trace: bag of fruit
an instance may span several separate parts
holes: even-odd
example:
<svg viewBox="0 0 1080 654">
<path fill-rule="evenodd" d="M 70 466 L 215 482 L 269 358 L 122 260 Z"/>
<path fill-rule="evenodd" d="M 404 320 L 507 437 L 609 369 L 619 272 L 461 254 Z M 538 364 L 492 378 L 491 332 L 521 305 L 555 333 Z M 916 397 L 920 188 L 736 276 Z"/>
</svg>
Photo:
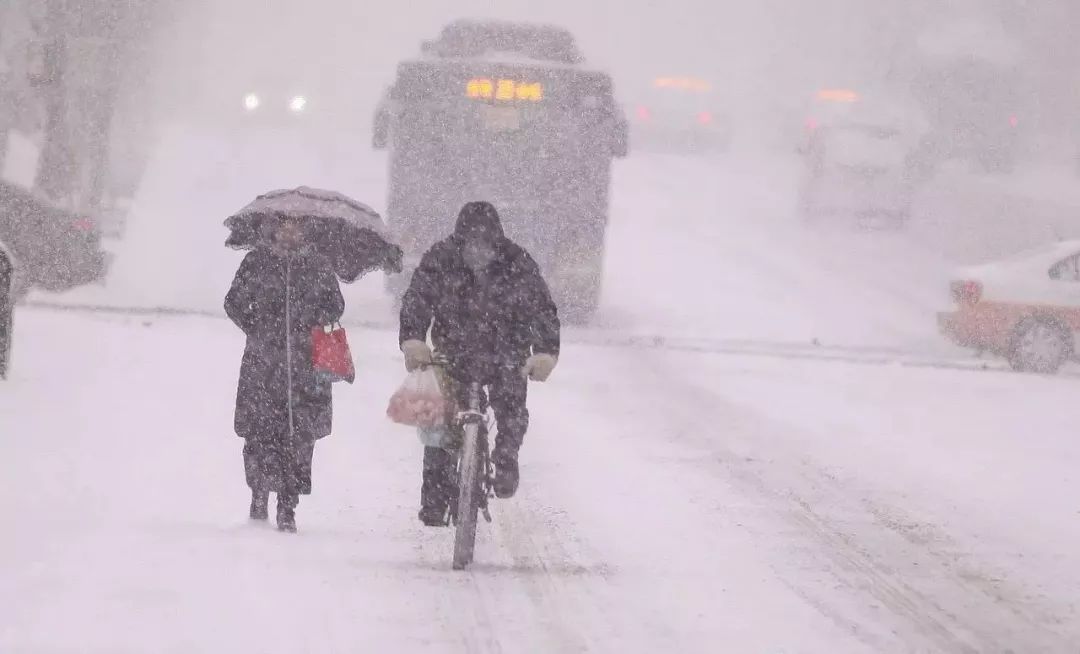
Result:
<svg viewBox="0 0 1080 654">
<path fill-rule="evenodd" d="M 429 366 L 411 372 L 390 399 L 386 415 L 395 423 L 420 428 L 431 428 L 445 426 L 448 421 L 448 403 L 435 367 Z"/>
</svg>

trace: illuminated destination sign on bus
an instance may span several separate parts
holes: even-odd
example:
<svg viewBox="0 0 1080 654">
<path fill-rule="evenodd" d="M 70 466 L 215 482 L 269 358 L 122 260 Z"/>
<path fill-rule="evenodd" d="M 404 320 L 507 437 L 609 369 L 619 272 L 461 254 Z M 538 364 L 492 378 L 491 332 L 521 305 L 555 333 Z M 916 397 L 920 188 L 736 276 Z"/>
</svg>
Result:
<svg viewBox="0 0 1080 654">
<path fill-rule="evenodd" d="M 539 102 L 544 99 L 544 88 L 542 84 L 537 82 L 526 82 L 504 79 L 475 78 L 468 81 L 466 85 L 466 96 L 475 99 L 506 101 L 524 101 Z"/>
</svg>

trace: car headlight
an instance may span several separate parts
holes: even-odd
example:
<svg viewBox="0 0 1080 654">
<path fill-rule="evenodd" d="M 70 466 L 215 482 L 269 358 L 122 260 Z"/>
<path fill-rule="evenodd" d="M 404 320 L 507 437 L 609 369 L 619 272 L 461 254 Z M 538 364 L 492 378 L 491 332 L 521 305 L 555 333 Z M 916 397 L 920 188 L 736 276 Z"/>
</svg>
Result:
<svg viewBox="0 0 1080 654">
<path fill-rule="evenodd" d="M 306 96 L 299 95 L 292 98 L 289 103 L 289 109 L 294 113 L 301 113 L 306 110 L 308 102 Z"/>
<path fill-rule="evenodd" d="M 243 99 L 244 108 L 249 112 L 256 111 L 261 105 L 261 99 L 256 93 L 250 93 L 245 95 Z"/>
</svg>

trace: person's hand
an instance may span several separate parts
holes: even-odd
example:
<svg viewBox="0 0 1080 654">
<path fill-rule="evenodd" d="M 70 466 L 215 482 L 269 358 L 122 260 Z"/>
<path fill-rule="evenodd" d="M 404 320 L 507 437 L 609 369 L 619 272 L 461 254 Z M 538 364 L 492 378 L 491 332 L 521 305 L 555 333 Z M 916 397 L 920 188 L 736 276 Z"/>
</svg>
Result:
<svg viewBox="0 0 1080 654">
<path fill-rule="evenodd" d="M 526 377 L 532 381 L 541 382 L 547 381 L 557 364 L 557 358 L 549 354 L 539 353 L 531 356 L 527 359 L 523 371 Z"/>
<path fill-rule="evenodd" d="M 395 274 L 403 272 L 403 253 L 400 247 L 394 246 L 393 245 L 391 250 L 388 254 L 383 268 L 386 273 Z"/>
<path fill-rule="evenodd" d="M 404 355 L 406 371 L 411 372 L 426 365 L 430 365 L 433 361 L 431 348 L 424 342 L 419 340 L 405 340 L 401 346 L 401 350 Z"/>
</svg>

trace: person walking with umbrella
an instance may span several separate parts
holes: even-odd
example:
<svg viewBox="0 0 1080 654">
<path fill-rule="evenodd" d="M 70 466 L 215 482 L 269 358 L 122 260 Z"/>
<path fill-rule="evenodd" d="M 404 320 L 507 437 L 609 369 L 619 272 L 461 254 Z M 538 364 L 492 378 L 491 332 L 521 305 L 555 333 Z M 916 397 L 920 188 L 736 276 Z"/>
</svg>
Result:
<svg viewBox="0 0 1080 654">
<path fill-rule="evenodd" d="M 314 443 L 332 432 L 332 381 L 314 366 L 313 333 L 340 320 L 345 306 L 338 280 L 353 281 L 365 272 L 379 267 L 400 272 L 401 250 L 378 235 L 379 215 L 360 203 L 335 193 L 304 188 L 263 195 L 225 222 L 231 230 L 228 246 L 251 250 L 243 260 L 224 302 L 227 315 L 247 336 L 237 393 L 234 422 L 235 432 L 246 441 L 243 452 L 246 481 L 251 490 L 250 518 L 268 520 L 269 493 L 277 493 L 277 525 L 281 531 L 296 532 L 295 510 L 300 496 L 311 493 Z"/>
</svg>

